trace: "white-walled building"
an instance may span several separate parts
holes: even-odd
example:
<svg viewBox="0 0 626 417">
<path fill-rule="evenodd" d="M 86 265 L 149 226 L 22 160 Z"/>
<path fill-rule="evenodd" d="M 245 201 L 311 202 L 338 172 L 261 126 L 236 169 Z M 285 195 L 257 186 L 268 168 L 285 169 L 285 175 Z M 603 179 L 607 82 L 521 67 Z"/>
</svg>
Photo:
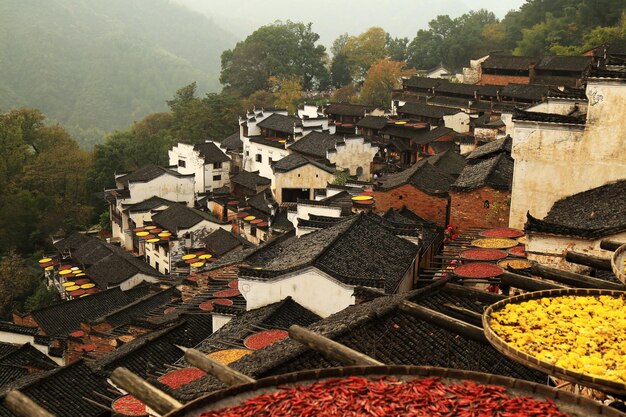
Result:
<svg viewBox="0 0 626 417">
<path fill-rule="evenodd" d="M 294 153 L 282 159 L 277 163 L 273 165 L 275 195 L 276 199 L 279 203 L 290 202 L 295 202 L 299 199 L 303 199 L 314 200 L 316 191 L 325 189 L 328 183 L 331 183 L 335 177 L 335 168 L 325 164 L 298 154 Z"/>
<path fill-rule="evenodd" d="M 412 290 L 416 278 L 418 259 L 418 246 L 395 235 L 381 224 L 378 216 L 371 214 L 361 214 L 345 220 L 324 229 L 298 237 L 288 234 L 269 243 L 246 258 L 248 266 L 240 268 L 238 280 L 239 289 L 245 298 L 249 310 L 277 302 L 289 296 L 306 308 L 324 317 L 342 310 L 355 302 L 354 293 L 355 286 L 365 286 L 386 293 L 398 293 Z"/>
<path fill-rule="evenodd" d="M 201 193 L 210 192 L 215 189 L 229 185 L 229 174 L 231 170 L 231 160 L 227 153 L 227 149 L 220 147 L 219 143 L 215 143 L 211 141 L 206 142 L 194 145 L 183 143 L 179 143 L 172 148 L 168 153 L 170 166 L 176 166 L 179 173 L 187 175 L 193 174 L 195 177 L 195 189 L 196 193 Z"/>
</svg>

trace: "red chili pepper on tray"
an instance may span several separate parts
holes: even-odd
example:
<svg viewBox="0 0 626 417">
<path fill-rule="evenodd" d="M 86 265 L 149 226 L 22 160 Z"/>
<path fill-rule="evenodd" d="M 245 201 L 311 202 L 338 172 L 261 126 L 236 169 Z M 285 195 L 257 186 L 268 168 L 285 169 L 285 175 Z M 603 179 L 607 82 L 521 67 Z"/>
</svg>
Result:
<svg viewBox="0 0 626 417">
<path fill-rule="evenodd" d="M 374 416 L 462 417 L 566 417 L 551 400 L 539 401 L 529 397 L 510 397 L 505 387 L 479 384 L 470 381 L 454 384 L 443 383 L 437 378 L 429 378 L 404 381 L 386 377 L 370 380 L 358 377 L 351 377 L 343 379 L 332 379 L 305 386 L 279 387 L 279 391 L 262 395 L 246 400 L 243 404 L 225 409 L 202 413 L 199 417 L 219 417 L 320 416 L 324 417 L 347 416 L 355 417 Z"/>
</svg>

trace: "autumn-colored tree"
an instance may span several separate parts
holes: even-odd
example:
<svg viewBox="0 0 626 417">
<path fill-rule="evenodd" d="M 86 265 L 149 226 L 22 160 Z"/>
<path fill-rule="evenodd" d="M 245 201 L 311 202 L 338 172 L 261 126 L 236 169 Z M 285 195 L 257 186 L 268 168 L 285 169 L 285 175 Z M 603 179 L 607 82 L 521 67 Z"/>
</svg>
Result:
<svg viewBox="0 0 626 417">
<path fill-rule="evenodd" d="M 357 87 L 352 83 L 350 83 L 334 91 L 330 101 L 341 103 L 354 103 L 358 102 L 358 97 L 359 91 Z"/>
<path fill-rule="evenodd" d="M 242 100 L 242 106 L 245 110 L 249 110 L 267 108 L 274 107 L 275 96 L 271 92 L 264 90 L 259 90 Z"/>
<path fill-rule="evenodd" d="M 392 91 L 401 87 L 401 77 L 415 75 L 415 69 L 407 69 L 406 62 L 394 61 L 385 58 L 372 65 L 368 72 L 360 93 L 360 103 L 384 107 L 389 107 L 391 102 Z"/>
<path fill-rule="evenodd" d="M 363 79 L 372 65 L 376 62 L 388 56 L 387 46 L 388 34 L 381 27 L 372 27 L 365 32 L 357 36 L 352 36 L 348 38 L 342 51 L 346 55 L 350 68 L 353 79 L 358 80 Z"/>
<path fill-rule="evenodd" d="M 291 113 L 295 113 L 299 102 L 302 98 L 302 86 L 300 77 L 296 76 L 292 76 L 288 77 L 270 77 L 270 83 L 272 92 L 274 96 L 274 102 L 277 107 L 281 108 L 285 108 Z"/>
</svg>

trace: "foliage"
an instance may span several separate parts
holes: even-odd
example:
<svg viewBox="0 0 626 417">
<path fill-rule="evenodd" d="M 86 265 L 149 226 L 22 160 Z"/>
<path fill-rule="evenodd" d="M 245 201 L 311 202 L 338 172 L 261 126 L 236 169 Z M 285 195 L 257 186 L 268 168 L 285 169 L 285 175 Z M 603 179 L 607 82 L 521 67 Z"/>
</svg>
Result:
<svg viewBox="0 0 626 417">
<path fill-rule="evenodd" d="M 346 55 L 349 65 L 352 78 L 356 80 L 362 80 L 371 66 L 376 62 L 388 56 L 387 45 L 388 34 L 381 27 L 372 27 L 365 32 L 357 36 L 352 36 L 348 38 L 342 51 Z"/>
<path fill-rule="evenodd" d="M 287 77 L 270 77 L 270 83 L 274 98 L 274 103 L 276 107 L 285 108 L 291 113 L 296 112 L 298 103 L 302 100 L 302 86 L 301 79 L 296 76 L 291 76 Z"/>
<path fill-rule="evenodd" d="M 303 88 L 308 90 L 319 84 L 320 80 L 327 77 L 324 64 L 325 52 L 325 46 L 315 44 L 319 39 L 319 35 L 312 31 L 312 24 L 295 23 L 290 21 L 284 22 L 277 21 L 276 23 L 261 27 L 247 37 L 244 41 L 238 42 L 234 49 L 223 51 L 221 58 L 222 69 L 220 80 L 228 89 L 237 91 L 243 96 L 248 96 L 259 90 L 267 90 L 270 86 L 269 80 L 271 76 L 296 76 L 301 78 Z"/>
<path fill-rule="evenodd" d="M 267 108 L 274 107 L 274 101 L 275 97 L 271 92 L 264 90 L 259 90 L 242 100 L 242 105 L 243 109 L 248 110 Z"/>
<path fill-rule="evenodd" d="M 9 319 L 13 310 L 17 310 L 22 311 L 25 302 L 28 296 L 33 293 L 39 284 L 35 271 L 28 267 L 25 262 L 16 252 L 11 250 L 4 255 L 0 260 L 0 318 L 5 320 Z"/>
<path fill-rule="evenodd" d="M 34 106 L 42 110 L 50 119 L 70 127 L 71 132 L 84 149 L 89 149 L 105 137 L 103 133 L 122 128 L 152 112 L 166 110 L 164 100 L 179 86 L 198 79 L 202 92 L 218 90 L 219 56 L 223 49 L 235 43 L 233 37 L 206 18 L 168 0 L 103 1 L 97 0 L 50 0 L 39 2 L 13 0 L 0 3 L 0 40 L 2 55 L 0 62 L 0 109 Z"/>
<path fill-rule="evenodd" d="M 359 98 L 359 92 L 358 88 L 353 84 L 355 83 L 350 83 L 334 91 L 334 92 L 331 98 L 331 102 L 346 103 L 354 103 L 358 102 Z"/>
<path fill-rule="evenodd" d="M 88 202 L 84 173 L 91 167 L 91 158 L 88 153 L 80 149 L 74 140 L 58 125 L 47 126 L 44 122 L 45 118 L 39 110 L 29 109 L 18 109 L 0 115 L 0 145 L 4 149 L 0 158 L 0 248 L 0 255 L 13 247 L 23 253 L 28 253 L 45 244 L 51 234 L 61 231 L 69 232 L 90 222 L 92 210 Z"/>
<path fill-rule="evenodd" d="M 391 105 L 392 91 L 401 87 L 401 77 L 415 75 L 415 70 L 407 70 L 405 62 L 394 61 L 387 59 L 383 59 L 372 65 L 369 70 L 360 93 L 360 103 L 373 105 L 385 108 Z"/>
<path fill-rule="evenodd" d="M 46 307 L 60 301 L 60 296 L 57 290 L 53 287 L 48 288 L 44 283 L 40 283 L 36 288 L 33 294 L 27 298 L 24 304 L 23 309 L 24 312 L 29 312 Z"/>
<path fill-rule="evenodd" d="M 345 171 L 337 171 L 334 176 L 334 178 L 332 182 L 332 184 L 337 185 L 345 185 L 348 180 L 350 177 L 349 173 Z"/>
</svg>

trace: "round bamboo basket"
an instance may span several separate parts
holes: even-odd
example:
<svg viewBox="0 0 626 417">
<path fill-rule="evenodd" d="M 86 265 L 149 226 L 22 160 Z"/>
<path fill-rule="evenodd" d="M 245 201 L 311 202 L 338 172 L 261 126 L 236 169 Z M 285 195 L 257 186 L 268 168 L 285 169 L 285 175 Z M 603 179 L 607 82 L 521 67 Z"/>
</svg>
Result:
<svg viewBox="0 0 626 417">
<path fill-rule="evenodd" d="M 512 396 L 529 396 L 539 400 L 552 399 L 561 411 L 571 417 L 591 417 L 595 416 L 614 417 L 624 417 L 626 414 L 592 400 L 570 393 L 528 381 L 497 375 L 454 369 L 420 366 L 357 366 L 353 367 L 332 368 L 302 371 L 265 378 L 252 383 L 240 385 L 214 392 L 199 398 L 168 414 L 163 417 L 198 417 L 201 413 L 239 405 L 248 399 L 280 390 L 276 387 L 288 387 L 294 385 L 306 385 L 330 378 L 357 376 L 377 378 L 383 376 L 393 377 L 402 380 L 411 380 L 417 378 L 440 377 L 443 382 L 456 383 L 467 380 L 483 384 L 503 386 L 507 388 L 507 393 Z"/>
<path fill-rule="evenodd" d="M 525 301 L 547 297 L 554 297 L 571 295 L 582 296 L 591 296 L 610 295 L 617 296 L 626 295 L 624 291 L 594 289 L 574 288 L 570 289 L 561 289 L 545 290 L 528 293 L 498 301 L 487 308 L 484 313 L 482 319 L 485 336 L 495 349 L 504 355 L 517 362 L 556 377 L 604 392 L 622 395 L 626 395 L 626 384 L 615 381 L 607 380 L 577 372 L 542 361 L 537 358 L 510 346 L 491 329 L 490 322 L 492 313 L 503 308 L 506 304 L 516 304 Z"/>
<path fill-rule="evenodd" d="M 614 252 L 611 261 L 611 266 L 613 271 L 616 276 L 621 282 L 626 284 L 626 272 L 625 274 L 626 266 L 625 262 L 626 260 L 626 244 L 623 244 Z"/>
</svg>

